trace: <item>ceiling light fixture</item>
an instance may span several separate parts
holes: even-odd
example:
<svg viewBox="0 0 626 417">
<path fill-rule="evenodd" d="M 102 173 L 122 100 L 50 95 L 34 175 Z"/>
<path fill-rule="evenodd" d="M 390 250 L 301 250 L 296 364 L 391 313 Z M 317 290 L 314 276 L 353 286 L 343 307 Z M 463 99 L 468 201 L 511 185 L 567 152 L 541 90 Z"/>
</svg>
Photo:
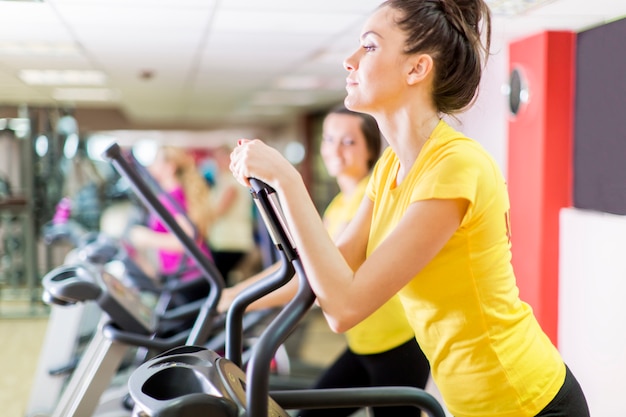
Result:
<svg viewBox="0 0 626 417">
<path fill-rule="evenodd" d="M 118 99 L 119 94 L 115 91 L 105 88 L 58 88 L 53 91 L 53 99 L 60 101 L 67 101 L 71 102 L 78 101 L 90 101 L 105 102 L 114 101 Z"/>
<path fill-rule="evenodd" d="M 486 0 L 486 2 L 489 6 L 491 11 L 494 15 L 507 16 L 511 16 L 521 14 L 531 9 L 544 5 L 555 0 Z"/>
<path fill-rule="evenodd" d="M 105 74 L 99 71 L 87 70 L 40 70 L 26 69 L 19 71 L 18 75 L 21 80 L 27 84 L 32 85 L 93 85 L 98 86 L 105 85 L 107 78 Z"/>
</svg>

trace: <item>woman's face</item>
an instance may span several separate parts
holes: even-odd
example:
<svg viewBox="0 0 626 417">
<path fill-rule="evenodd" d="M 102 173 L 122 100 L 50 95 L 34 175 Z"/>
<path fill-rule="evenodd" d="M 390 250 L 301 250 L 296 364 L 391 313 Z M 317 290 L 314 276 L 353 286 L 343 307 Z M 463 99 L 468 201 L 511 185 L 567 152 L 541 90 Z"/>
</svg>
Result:
<svg viewBox="0 0 626 417">
<path fill-rule="evenodd" d="M 344 67 L 349 71 L 346 88 L 348 94 L 345 100 L 345 105 L 352 110 L 369 113 L 384 109 L 388 111 L 402 105 L 403 93 L 407 87 L 406 76 L 410 63 L 407 55 L 403 53 L 405 42 L 405 33 L 393 22 L 398 12 L 388 7 L 384 7 L 376 11 L 367 21 L 364 26 L 360 41 L 360 47 L 344 61 Z"/>
<path fill-rule="evenodd" d="M 348 176 L 360 179 L 366 176 L 369 170 L 368 168 L 369 152 L 367 148 L 366 140 L 361 129 L 361 119 L 357 116 L 346 114 L 341 114 L 331 113 L 324 118 L 322 140 L 320 153 L 330 177 Z"/>
</svg>

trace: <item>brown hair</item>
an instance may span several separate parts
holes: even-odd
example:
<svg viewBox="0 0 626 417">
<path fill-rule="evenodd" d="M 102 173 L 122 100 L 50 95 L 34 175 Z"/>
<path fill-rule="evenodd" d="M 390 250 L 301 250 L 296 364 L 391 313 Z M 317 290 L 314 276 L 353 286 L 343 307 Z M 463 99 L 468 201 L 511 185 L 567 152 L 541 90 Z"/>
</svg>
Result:
<svg viewBox="0 0 626 417">
<path fill-rule="evenodd" d="M 489 52 L 491 37 L 491 20 L 490 11 L 484 0 L 387 0 L 378 7 L 387 6 L 400 11 L 402 15 L 395 23 L 407 34 L 405 54 L 426 53 L 432 56 L 434 63 L 434 76 L 432 98 L 435 106 L 440 113 L 451 114 L 464 110 L 474 102 L 479 87 L 483 64 Z M 485 29 L 485 45 L 481 44 L 481 26 Z"/>
<path fill-rule="evenodd" d="M 161 149 L 165 160 L 173 164 L 176 168 L 175 174 L 183 189 L 187 206 L 187 215 L 196 228 L 199 235 L 204 238 L 213 217 L 210 210 L 209 199 L 210 188 L 204 177 L 200 173 L 193 158 L 189 152 L 183 148 L 172 146 L 162 146 Z"/>
<path fill-rule="evenodd" d="M 328 112 L 328 114 L 345 114 L 357 117 L 362 121 L 360 127 L 366 142 L 366 146 L 368 150 L 369 156 L 367 164 L 369 169 L 372 169 L 379 157 L 381 150 L 381 143 L 382 145 L 381 134 L 377 122 L 373 117 L 367 114 L 352 111 L 348 109 L 343 105 L 337 105 Z"/>
</svg>

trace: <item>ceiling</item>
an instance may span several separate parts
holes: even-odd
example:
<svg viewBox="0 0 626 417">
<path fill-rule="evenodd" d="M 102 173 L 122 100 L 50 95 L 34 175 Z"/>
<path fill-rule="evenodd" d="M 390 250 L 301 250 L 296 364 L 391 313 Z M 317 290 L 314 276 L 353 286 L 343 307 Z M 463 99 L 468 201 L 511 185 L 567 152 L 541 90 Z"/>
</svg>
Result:
<svg viewBox="0 0 626 417">
<path fill-rule="evenodd" d="M 3 22 L 0 26 L 0 106 L 18 105 L 63 107 L 79 109 L 107 109 L 129 126 L 186 129 L 206 129 L 278 124 L 306 111 L 323 108 L 342 99 L 344 95 L 345 71 L 342 66 L 343 58 L 356 47 L 362 23 L 381 0 L 57 0 L 35 1 L 0 1 L 0 12 Z M 626 0 L 548 0 L 514 16 L 497 11 L 506 0 L 490 0 L 495 14 L 493 35 L 505 45 L 507 40 L 545 30 L 581 30 L 626 16 Z M 20 76 L 22 70 L 46 70 L 46 76 L 58 75 L 49 71 L 72 70 L 63 80 L 51 81 L 55 85 L 26 84 Z M 523 6 L 532 0 L 515 0 Z M 76 75 L 88 76 L 88 80 L 75 79 Z"/>
</svg>

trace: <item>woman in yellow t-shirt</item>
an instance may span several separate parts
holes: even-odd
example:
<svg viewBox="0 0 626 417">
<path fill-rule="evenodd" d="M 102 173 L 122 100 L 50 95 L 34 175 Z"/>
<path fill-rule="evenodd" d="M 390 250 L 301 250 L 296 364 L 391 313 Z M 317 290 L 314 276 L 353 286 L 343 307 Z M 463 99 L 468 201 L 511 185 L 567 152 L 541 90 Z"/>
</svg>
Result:
<svg viewBox="0 0 626 417">
<path fill-rule="evenodd" d="M 358 49 L 343 62 L 348 73 L 346 107 L 374 116 L 390 146 L 374 168 L 365 198 L 352 221 L 335 243 L 326 235 L 299 173 L 274 149 L 257 140 L 242 139 L 231 155 L 231 170 L 242 184 L 248 185 L 248 178 L 258 178 L 273 187 L 277 192 L 310 283 L 326 319 L 335 331 L 347 331 L 398 293 L 417 339 L 430 362 L 434 379 L 450 412 L 456 417 L 590 416 L 582 389 L 535 318 L 530 307 L 520 299 L 511 260 L 508 213 L 509 203 L 505 180 L 495 162 L 479 144 L 453 129 L 441 119 L 442 115 L 458 113 L 472 104 L 480 83 L 484 55 L 489 54 L 490 12 L 485 0 L 387 0 L 378 7 L 364 25 Z"/>
<path fill-rule="evenodd" d="M 346 332 L 348 347 L 324 373 L 316 383 L 314 388 L 329 388 L 375 386 L 412 386 L 424 389 L 429 375 L 429 364 L 419 346 L 398 297 L 394 297 L 358 324 Z M 335 240 L 346 227 L 356 212 L 364 197 L 370 171 L 377 160 L 381 146 L 381 135 L 375 120 L 369 115 L 352 112 L 342 105 L 331 110 L 324 119 L 322 141 L 320 152 L 329 175 L 336 180 L 340 191 L 324 211 L 324 223 L 329 235 Z M 264 308 L 283 305 L 293 298 L 298 288 L 298 280 L 291 280 L 287 285 L 252 304 L 251 308 Z M 236 295 L 251 284 L 268 275 L 268 270 L 231 288 L 225 289 L 222 295 L 219 309 L 226 310 Z M 418 410 L 413 407 L 374 407 L 375 416 L 418 416 Z M 355 409 L 341 408 L 340 409 L 304 410 L 300 415 L 304 417 L 319 416 L 349 416 Z"/>
</svg>

